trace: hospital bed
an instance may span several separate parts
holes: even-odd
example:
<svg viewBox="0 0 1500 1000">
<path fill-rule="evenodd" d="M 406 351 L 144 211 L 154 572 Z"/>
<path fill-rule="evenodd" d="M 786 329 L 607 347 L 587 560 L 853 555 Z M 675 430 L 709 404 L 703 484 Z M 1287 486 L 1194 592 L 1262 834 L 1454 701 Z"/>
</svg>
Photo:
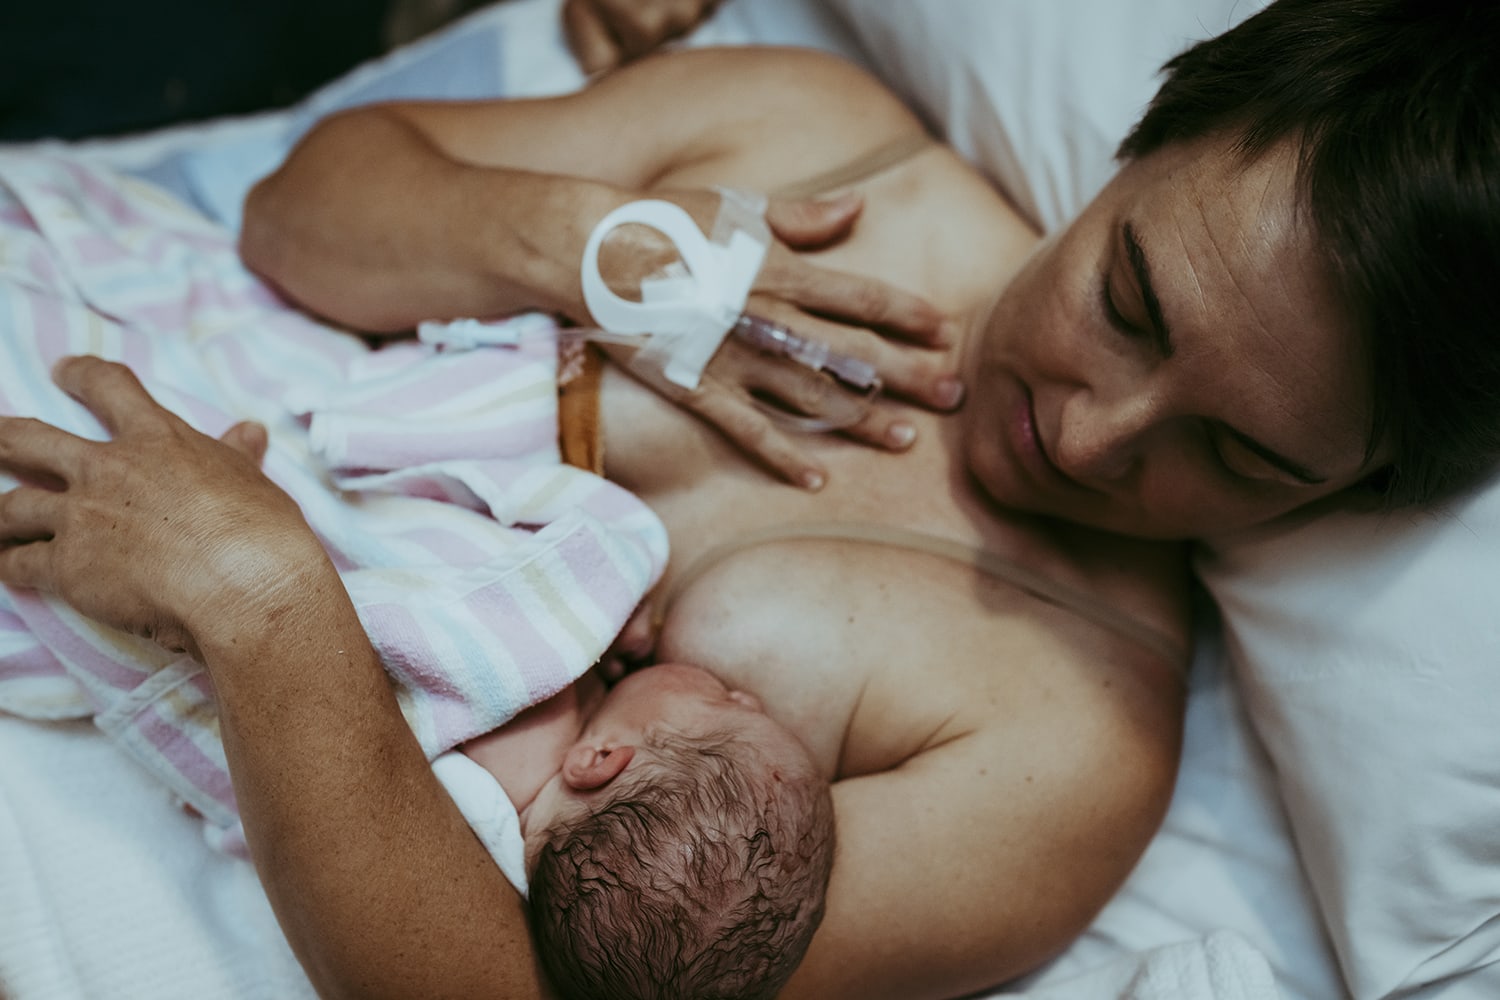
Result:
<svg viewBox="0 0 1500 1000">
<path fill-rule="evenodd" d="M 1203 586 L 1182 770 L 1168 818 L 1129 881 L 1078 942 L 1034 975 L 985 994 L 1065 1000 L 1246 1000 L 1408 997 L 1449 1000 L 1500 996 L 1500 644 L 1499 640 L 1500 485 L 1433 512 L 1301 519 L 1197 551 Z M 248 864 L 214 851 L 168 793 L 86 723 L 37 724 L 0 715 L 0 994 L 15 1000 L 115 997 L 255 999 L 312 996 Z M 1112 150 L 1152 93 L 1159 63 L 1191 41 L 1217 33 L 1264 5 L 1258 0 L 906 0 L 732 0 L 687 44 L 788 43 L 823 47 L 864 63 L 907 97 L 934 129 L 991 176 L 1041 229 L 1059 228 L 1110 175 Z M 232 227 L 245 189 L 276 163 L 311 121 L 339 106 L 392 97 L 524 96 L 564 91 L 582 83 L 559 35 L 556 0 L 505 0 L 356 70 L 291 109 L 65 148 L 67 154 L 151 179 Z"/>
</svg>

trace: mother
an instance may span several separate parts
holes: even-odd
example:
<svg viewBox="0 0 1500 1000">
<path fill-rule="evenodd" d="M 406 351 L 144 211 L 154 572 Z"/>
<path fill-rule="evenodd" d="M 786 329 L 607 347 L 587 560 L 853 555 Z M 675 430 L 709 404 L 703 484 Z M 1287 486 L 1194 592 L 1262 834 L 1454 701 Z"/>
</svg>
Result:
<svg viewBox="0 0 1500 1000">
<path fill-rule="evenodd" d="M 1318 500 L 1379 490 L 1395 501 L 1429 500 L 1486 469 L 1500 439 L 1492 307 L 1480 292 L 1500 236 L 1496 200 L 1495 15 L 1463 5 L 1283 1 L 1182 60 L 1127 149 L 1122 172 L 1062 237 L 1039 247 L 1004 201 L 936 145 L 854 183 L 866 204 L 857 233 L 821 254 L 821 263 L 908 286 L 965 322 L 956 350 L 972 392 L 961 418 L 918 417 L 918 444 L 899 462 L 826 439 L 809 445 L 832 474 L 824 492 L 809 495 L 755 479 L 722 440 L 623 377 L 605 379 L 609 473 L 646 497 L 668 523 L 680 568 L 745 531 L 814 519 L 908 527 L 1005 557 L 1114 609 L 1093 622 L 942 558 L 847 540 L 777 543 L 734 554 L 693 581 L 668 614 L 657 651 L 702 662 L 758 691 L 835 775 L 842 844 L 824 923 L 788 996 L 950 996 L 1031 967 L 1074 935 L 1130 869 L 1164 809 L 1174 771 L 1181 695 L 1170 663 L 1142 634 L 1183 635 L 1176 553 L 1016 513 L 1023 510 L 1139 536 L 1186 537 L 1250 525 Z M 314 980 L 329 995 L 529 995 L 539 988 L 518 906 L 430 778 L 326 562 L 296 518 L 235 455 L 202 439 L 160 433 L 163 419 L 111 369 L 75 362 L 60 378 L 103 410 L 118 440 L 90 450 L 86 483 L 35 427 L 6 435 L 8 457 L 67 479 L 63 505 L 107 506 L 115 588 L 93 595 L 99 534 L 56 521 L 44 541 L 0 555 L 0 577 L 54 589 L 109 621 L 186 630 L 213 674 L 251 848 L 283 924 Z M 593 222 L 637 193 L 724 183 L 776 191 L 921 131 L 877 85 L 846 67 L 803 53 L 689 54 L 641 63 L 572 98 L 534 104 L 392 107 L 348 114 L 317 129 L 247 206 L 246 258 L 313 310 L 391 329 L 425 318 L 424 294 L 458 316 L 540 304 L 584 318 L 572 265 Z M 183 541 L 140 563 L 166 480 L 235 502 L 232 518 L 199 504 L 214 558 Z M 568 266 L 518 254 L 506 235 L 538 204 L 555 211 L 545 241 Z M 8 538 L 36 537 L 38 525 L 6 523 Z M 219 557 L 256 549 L 275 560 Z"/>
</svg>

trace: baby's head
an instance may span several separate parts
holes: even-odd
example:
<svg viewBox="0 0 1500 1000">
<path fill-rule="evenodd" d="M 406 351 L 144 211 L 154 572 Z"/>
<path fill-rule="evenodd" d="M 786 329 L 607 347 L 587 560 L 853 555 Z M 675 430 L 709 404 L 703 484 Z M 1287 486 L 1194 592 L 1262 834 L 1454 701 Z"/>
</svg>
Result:
<svg viewBox="0 0 1500 1000">
<path fill-rule="evenodd" d="M 553 982 L 564 997 L 695 998 L 774 997 L 800 961 L 822 916 L 833 851 L 833 809 L 828 784 L 797 737 L 765 715 L 755 698 L 729 689 L 701 669 L 662 664 L 622 679 L 596 711 L 556 777 L 527 811 L 543 810 L 540 835 L 527 838 L 531 915 L 539 952 Z"/>
</svg>

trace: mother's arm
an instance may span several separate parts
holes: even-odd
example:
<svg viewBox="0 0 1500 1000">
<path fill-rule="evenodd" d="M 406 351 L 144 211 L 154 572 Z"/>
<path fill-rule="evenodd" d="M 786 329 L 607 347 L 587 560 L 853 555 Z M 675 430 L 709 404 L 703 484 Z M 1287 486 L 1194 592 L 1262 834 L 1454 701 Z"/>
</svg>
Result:
<svg viewBox="0 0 1500 1000">
<path fill-rule="evenodd" d="M 584 302 L 579 267 L 591 229 L 613 208 L 646 195 L 675 201 L 710 233 L 722 199 L 709 184 L 747 185 L 767 190 L 814 174 L 922 128 L 915 118 L 871 78 L 847 64 L 810 53 L 732 50 L 673 54 L 632 65 L 579 93 L 541 100 L 407 103 L 363 107 L 331 117 L 313 128 L 278 170 L 252 189 L 246 203 L 239 248 L 246 263 L 304 308 L 365 332 L 402 332 L 425 320 L 498 316 L 529 308 L 553 312 L 584 326 L 596 326 Z M 853 196 L 827 201 L 773 201 L 766 214 L 773 238 L 744 308 L 875 365 L 888 392 L 936 410 L 957 406 L 956 359 L 945 348 L 951 330 L 942 313 L 920 297 L 873 278 L 834 271 L 813 262 L 810 252 L 841 241 L 857 223 L 863 204 Z M 712 372 L 699 389 L 672 397 L 716 427 L 745 452 L 788 480 L 809 485 L 827 475 L 796 442 Z M 662 238 L 641 226 L 624 226 L 603 243 L 600 270 L 623 295 L 671 258 Z M 910 427 L 896 427 L 899 409 L 878 406 L 846 435 L 881 448 L 900 450 L 910 444 Z"/>
<path fill-rule="evenodd" d="M 1154 653 L 1136 651 L 1118 639 L 1098 637 L 1059 614 L 1060 621 L 1009 619 L 1003 641 L 980 644 L 999 651 L 968 677 L 928 670 L 894 690 L 901 710 L 883 714 L 885 719 L 936 719 L 916 751 L 888 767 L 838 781 L 833 788 L 840 844 L 823 923 L 782 1000 L 934 1000 L 973 993 L 1031 971 L 1075 941 L 1124 882 L 1159 827 L 1171 797 L 1180 749 L 1184 690 L 1174 669 Z M 861 710 L 874 709 L 875 688 L 865 687 Z"/>
<path fill-rule="evenodd" d="M 396 705 L 385 675 L 335 571 L 293 502 L 259 472 L 254 435 L 242 427 L 227 436 L 239 449 L 197 433 L 154 403 L 126 368 L 89 357 L 60 362 L 55 380 L 99 415 L 114 440 L 87 442 L 37 421 L 0 418 L 0 466 L 33 483 L 0 497 L 0 580 L 55 593 L 87 615 L 199 656 L 214 683 L 233 783 L 255 866 L 289 941 L 320 993 L 329 997 L 544 997 L 520 901 L 442 790 Z"/>
<path fill-rule="evenodd" d="M 870 76 L 828 56 L 790 50 L 726 50 L 670 54 L 630 66 L 576 93 L 546 99 L 396 103 L 358 107 L 314 125 L 280 168 L 251 189 L 245 208 L 240 250 L 247 263 L 313 311 L 370 332 L 399 331 L 431 318 L 496 315 L 530 307 L 551 310 L 587 325 L 578 267 L 589 232 L 610 210 L 647 192 L 682 203 L 706 231 L 711 230 L 720 199 L 703 186 L 740 180 L 703 167 L 755 159 L 749 178 L 762 191 L 805 178 L 922 126 Z M 923 299 L 880 281 L 818 267 L 779 243 L 773 245 L 753 292 L 859 325 L 876 325 L 924 344 L 938 337 L 942 315 Z M 770 223 L 783 242 L 825 245 L 846 233 L 860 210 L 852 199 L 823 207 L 800 200 L 773 207 Z M 822 137 L 824 152 L 787 157 L 779 149 L 796 148 L 804 130 L 841 131 L 848 134 Z M 661 181 L 692 168 L 695 181 L 663 193 Z"/>
</svg>

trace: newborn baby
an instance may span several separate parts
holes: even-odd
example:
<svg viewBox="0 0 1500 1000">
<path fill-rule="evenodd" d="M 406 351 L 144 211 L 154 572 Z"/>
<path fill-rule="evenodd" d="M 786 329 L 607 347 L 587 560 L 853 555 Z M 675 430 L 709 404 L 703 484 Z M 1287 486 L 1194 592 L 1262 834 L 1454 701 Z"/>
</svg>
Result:
<svg viewBox="0 0 1500 1000">
<path fill-rule="evenodd" d="M 628 674 L 611 688 L 592 670 L 569 688 L 462 747 L 463 754 L 494 776 L 517 811 L 532 925 L 543 964 L 565 998 L 774 997 L 799 962 L 822 915 L 833 852 L 833 813 L 828 784 L 797 737 L 766 714 L 753 694 L 728 688 L 701 667 L 662 663 Z"/>
</svg>

